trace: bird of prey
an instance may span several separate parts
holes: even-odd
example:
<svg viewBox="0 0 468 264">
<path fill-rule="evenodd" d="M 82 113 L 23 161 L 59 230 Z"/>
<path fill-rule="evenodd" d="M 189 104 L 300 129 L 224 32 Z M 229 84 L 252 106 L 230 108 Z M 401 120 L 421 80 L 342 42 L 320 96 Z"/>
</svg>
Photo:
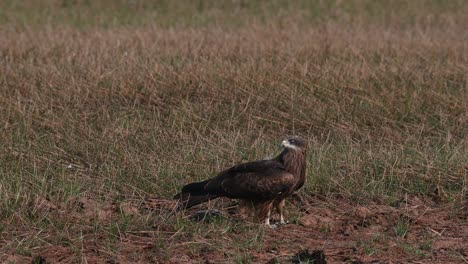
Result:
<svg viewBox="0 0 468 264">
<path fill-rule="evenodd" d="M 185 209 L 208 201 L 220 197 L 227 197 L 233 199 L 239 199 L 242 204 L 250 204 L 255 208 L 256 220 L 264 222 L 268 226 L 274 228 L 278 226 L 270 224 L 270 217 L 272 209 L 275 207 L 280 217 L 280 224 L 286 224 L 283 214 L 283 208 L 285 204 L 285 199 L 304 185 L 306 176 L 306 156 L 307 142 L 303 139 L 296 136 L 291 136 L 282 141 L 281 146 L 284 150 L 276 157 L 269 160 L 262 160 L 245 163 L 237 165 L 221 172 L 217 176 L 207 180 L 193 183 L 183 186 L 182 191 L 173 197 L 179 201 L 179 209 Z"/>
</svg>

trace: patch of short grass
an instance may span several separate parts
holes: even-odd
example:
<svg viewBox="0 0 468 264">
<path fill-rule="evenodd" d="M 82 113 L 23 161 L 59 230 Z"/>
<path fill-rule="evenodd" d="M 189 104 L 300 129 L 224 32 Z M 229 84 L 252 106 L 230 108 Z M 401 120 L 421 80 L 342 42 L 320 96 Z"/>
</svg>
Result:
<svg viewBox="0 0 468 264">
<path fill-rule="evenodd" d="M 410 220 L 405 217 L 400 217 L 395 223 L 393 227 L 393 230 L 396 236 L 402 238 L 406 237 L 410 229 L 410 225 L 409 221 Z"/>
</svg>

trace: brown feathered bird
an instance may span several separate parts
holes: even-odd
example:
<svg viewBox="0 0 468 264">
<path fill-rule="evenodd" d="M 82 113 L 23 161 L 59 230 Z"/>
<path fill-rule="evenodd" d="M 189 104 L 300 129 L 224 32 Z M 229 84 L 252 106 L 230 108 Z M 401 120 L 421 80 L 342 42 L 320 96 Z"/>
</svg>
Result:
<svg viewBox="0 0 468 264">
<path fill-rule="evenodd" d="M 280 224 L 286 224 L 283 214 L 283 208 L 285 204 L 285 199 L 304 185 L 306 176 L 306 156 L 307 142 L 303 139 L 299 137 L 293 136 L 282 141 L 281 146 L 283 150 L 276 158 L 269 160 L 265 160 L 255 161 L 237 165 L 219 173 L 216 177 L 200 182 L 192 183 L 184 186 L 179 194 L 175 195 L 174 198 L 179 200 L 179 209 L 185 209 L 200 204 L 219 197 L 227 197 L 233 199 L 238 199 L 244 204 L 250 204 L 255 208 L 257 220 L 262 221 L 268 226 L 273 227 L 277 227 L 270 224 L 270 217 L 272 208 L 275 208 L 280 216 Z"/>
</svg>

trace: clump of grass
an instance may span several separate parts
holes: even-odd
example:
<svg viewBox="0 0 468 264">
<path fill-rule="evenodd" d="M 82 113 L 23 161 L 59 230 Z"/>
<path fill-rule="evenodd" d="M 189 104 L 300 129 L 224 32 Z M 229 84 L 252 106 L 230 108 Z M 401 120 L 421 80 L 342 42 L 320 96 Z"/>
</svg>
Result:
<svg viewBox="0 0 468 264">
<path fill-rule="evenodd" d="M 413 245 L 405 243 L 402 243 L 401 246 L 405 251 L 408 254 L 414 256 L 422 257 L 427 255 L 427 253 L 423 250 L 420 248 L 416 247 Z"/>
<path fill-rule="evenodd" d="M 410 228 L 410 224 L 409 219 L 408 219 L 405 217 L 399 217 L 393 227 L 394 232 L 396 236 L 403 238 L 406 237 L 407 233 L 408 233 Z"/>
<path fill-rule="evenodd" d="M 370 239 L 356 242 L 356 247 L 358 248 L 362 248 L 363 251 L 365 255 L 371 256 L 382 253 L 382 247 L 384 248 L 388 247 L 387 242 L 388 244 L 388 237 L 379 234 L 371 237 Z M 385 244 L 383 245 L 380 244 Z"/>
</svg>

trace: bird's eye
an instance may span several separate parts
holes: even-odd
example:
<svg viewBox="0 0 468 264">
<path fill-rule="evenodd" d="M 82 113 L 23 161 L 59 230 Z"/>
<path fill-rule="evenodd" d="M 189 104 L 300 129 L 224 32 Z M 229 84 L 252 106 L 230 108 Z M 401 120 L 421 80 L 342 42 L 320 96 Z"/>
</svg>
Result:
<svg viewBox="0 0 468 264">
<path fill-rule="evenodd" d="M 290 143 L 294 144 L 296 141 L 297 140 L 291 139 L 290 138 Z"/>
</svg>

